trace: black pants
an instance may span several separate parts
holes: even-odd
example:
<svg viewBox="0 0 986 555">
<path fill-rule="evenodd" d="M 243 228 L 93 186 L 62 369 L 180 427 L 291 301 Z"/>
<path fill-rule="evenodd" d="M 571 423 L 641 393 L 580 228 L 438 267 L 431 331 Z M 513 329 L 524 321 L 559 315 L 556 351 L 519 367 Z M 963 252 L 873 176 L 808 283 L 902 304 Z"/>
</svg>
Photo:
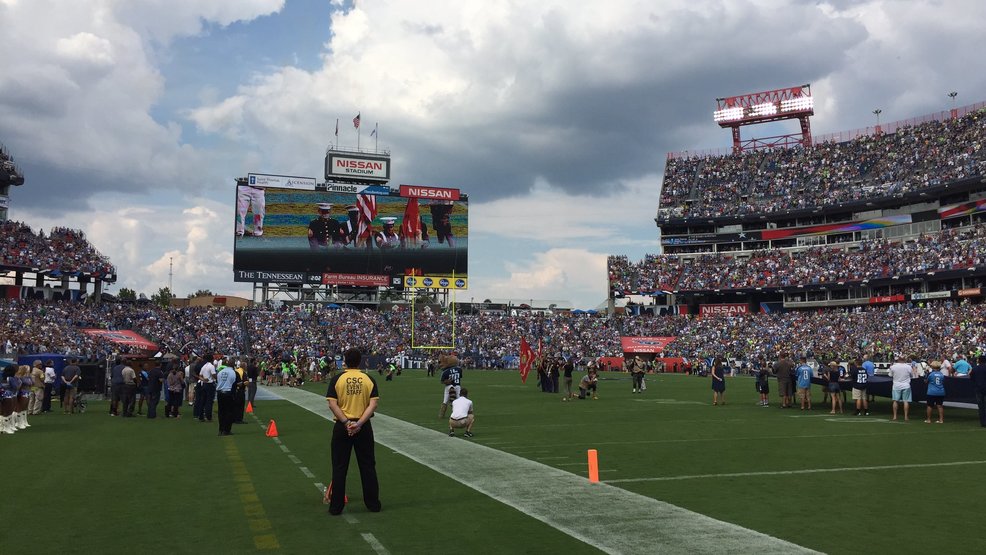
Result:
<svg viewBox="0 0 986 555">
<path fill-rule="evenodd" d="M 124 384 L 122 387 L 122 392 L 123 416 L 133 416 L 136 394 L 136 385 L 130 385 Z"/>
<path fill-rule="evenodd" d="M 124 384 L 120 383 L 118 384 L 111 384 L 111 397 L 110 414 L 116 415 L 120 415 L 120 405 L 122 401 Z"/>
<path fill-rule="evenodd" d="M 220 434 L 227 434 L 231 432 L 232 424 L 235 417 L 236 410 L 235 403 L 235 396 L 233 392 L 218 392 L 217 396 L 218 402 L 218 410 L 219 430 Z"/>
<path fill-rule="evenodd" d="M 236 422 L 243 422 L 245 410 L 246 397 L 246 393 L 245 389 L 241 387 L 236 387 L 234 395 L 234 415 L 233 420 Z"/>
<path fill-rule="evenodd" d="M 378 482 L 375 466 L 374 438 L 371 424 L 368 420 L 357 435 L 349 436 L 345 425 L 338 421 L 334 423 L 331 445 L 332 477 L 331 485 L 332 491 L 328 511 L 338 514 L 343 510 L 346 488 L 346 481 L 351 455 L 354 449 L 360 473 L 364 503 L 370 511 L 379 511 L 381 507 Z"/>
<path fill-rule="evenodd" d="M 633 388 L 638 390 L 642 389 L 644 374 L 636 372 L 633 375 Z"/>
<path fill-rule="evenodd" d="M 199 382 L 195 383 L 193 393 L 194 391 L 193 410 L 193 417 L 200 419 L 202 418 L 202 412 L 203 402 L 202 391 L 203 385 Z"/>
<path fill-rule="evenodd" d="M 148 392 L 146 396 L 147 406 L 147 418 L 152 419 L 156 418 L 157 414 L 157 406 L 160 401 L 161 393 L 160 387 L 156 389 Z"/>
<path fill-rule="evenodd" d="M 178 417 L 180 414 L 180 409 L 183 399 L 182 391 L 169 391 L 169 395 L 166 410 L 166 416 L 173 417 Z"/>
<path fill-rule="evenodd" d="M 199 420 L 207 419 L 207 420 L 211 421 L 213 417 L 213 403 L 216 397 L 216 384 L 214 383 L 203 383 L 199 392 L 196 396 L 196 403 L 198 403 L 201 398 L 201 406 L 199 416 Z"/>
<path fill-rule="evenodd" d="M 52 383 L 44 383 L 44 395 L 42 405 L 42 412 L 51 412 L 51 402 L 54 384 Z"/>
<path fill-rule="evenodd" d="M 257 383 L 254 379 L 254 381 L 249 382 L 247 391 L 248 393 L 247 397 L 249 402 L 252 404 L 255 399 L 257 391 Z"/>
</svg>

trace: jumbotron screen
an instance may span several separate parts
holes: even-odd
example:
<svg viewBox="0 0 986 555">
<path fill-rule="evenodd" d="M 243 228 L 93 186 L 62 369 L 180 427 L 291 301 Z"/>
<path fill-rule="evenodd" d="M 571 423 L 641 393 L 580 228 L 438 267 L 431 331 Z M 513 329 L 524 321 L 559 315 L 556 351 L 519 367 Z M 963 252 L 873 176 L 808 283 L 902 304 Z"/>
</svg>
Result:
<svg viewBox="0 0 986 555">
<path fill-rule="evenodd" d="M 468 277 L 468 200 L 455 189 L 402 185 L 399 193 L 386 186 L 330 184 L 311 190 L 293 188 L 259 187 L 240 183 L 237 187 L 234 231 L 234 281 L 245 282 L 309 283 L 363 286 L 388 286 L 399 283 L 404 275 L 431 275 Z"/>
</svg>

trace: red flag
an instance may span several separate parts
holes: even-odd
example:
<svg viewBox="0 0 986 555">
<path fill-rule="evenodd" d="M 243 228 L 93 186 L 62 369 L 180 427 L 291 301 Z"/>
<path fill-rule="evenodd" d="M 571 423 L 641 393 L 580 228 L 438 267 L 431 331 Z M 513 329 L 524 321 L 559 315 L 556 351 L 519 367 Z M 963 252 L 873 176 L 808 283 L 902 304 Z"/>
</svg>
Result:
<svg viewBox="0 0 986 555">
<path fill-rule="evenodd" d="M 401 235 L 405 245 L 409 247 L 419 245 L 421 241 L 421 225 L 418 198 L 409 198 L 406 205 L 401 226 Z"/>
<path fill-rule="evenodd" d="M 371 225 L 373 220 L 377 214 L 376 198 L 374 195 L 360 194 L 357 199 L 358 219 L 358 227 L 356 241 L 356 245 L 370 244 L 370 238 L 372 229 Z"/>
<path fill-rule="evenodd" d="M 530 370 L 535 357 L 535 353 L 527 342 L 522 336 L 520 346 L 520 374 L 522 379 L 522 383 L 526 383 L 526 379 Z"/>
</svg>

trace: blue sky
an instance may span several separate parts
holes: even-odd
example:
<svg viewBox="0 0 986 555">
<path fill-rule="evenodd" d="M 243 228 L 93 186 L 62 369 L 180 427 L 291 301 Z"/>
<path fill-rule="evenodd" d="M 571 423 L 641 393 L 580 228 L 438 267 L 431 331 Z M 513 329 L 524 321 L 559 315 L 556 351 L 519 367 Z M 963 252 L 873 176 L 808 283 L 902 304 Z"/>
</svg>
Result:
<svg viewBox="0 0 986 555">
<path fill-rule="evenodd" d="M 233 178 L 252 171 L 317 176 L 337 117 L 344 145 L 356 142 L 349 120 L 361 110 L 366 132 L 379 121 L 382 147 L 394 153 L 392 185 L 407 183 L 457 187 L 470 194 L 470 297 L 562 300 L 577 308 L 595 308 L 606 296 L 605 255 L 626 254 L 635 259 L 659 249 L 654 219 L 666 152 L 728 147 L 731 136 L 711 121 L 717 97 L 811 82 L 816 101 L 815 134 L 870 126 L 877 106 L 885 123 L 948 108 L 947 91 L 959 91 L 959 105 L 986 99 L 986 77 L 969 55 L 981 50 L 986 4 L 975 2 L 846 2 L 671 0 L 659 4 L 629 1 L 454 1 L 182 0 L 77 0 L 0 0 L 0 50 L 17 55 L 0 57 L 0 138 L 26 171 L 28 184 L 12 191 L 10 216 L 40 229 L 60 224 L 80 228 L 120 267 L 120 284 L 150 294 L 168 283 L 169 264 L 174 261 L 174 291 L 181 296 L 205 288 L 224 294 L 250 294 L 232 279 Z"/>
</svg>

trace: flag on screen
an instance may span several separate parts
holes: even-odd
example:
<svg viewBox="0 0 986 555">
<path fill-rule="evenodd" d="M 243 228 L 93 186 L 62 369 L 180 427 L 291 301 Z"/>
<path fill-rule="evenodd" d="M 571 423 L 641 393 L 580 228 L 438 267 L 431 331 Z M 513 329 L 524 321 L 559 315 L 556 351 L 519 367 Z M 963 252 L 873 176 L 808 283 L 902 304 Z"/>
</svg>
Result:
<svg viewBox="0 0 986 555">
<path fill-rule="evenodd" d="M 520 374 L 522 379 L 522 383 L 526 383 L 526 379 L 529 373 L 535 357 L 535 353 L 527 342 L 522 336 L 520 346 Z"/>
<path fill-rule="evenodd" d="M 358 113 L 356 117 L 355 116 L 353 120 L 354 128 L 359 129 L 360 125 L 361 115 L 361 113 Z"/>
<path fill-rule="evenodd" d="M 339 119 L 337 118 L 336 122 L 335 133 L 335 137 L 338 138 L 339 132 Z"/>
<path fill-rule="evenodd" d="M 357 198 L 358 220 L 358 227 L 356 239 L 357 246 L 370 245 L 370 238 L 372 230 L 372 222 L 377 214 L 376 198 L 374 195 L 360 194 Z"/>
<path fill-rule="evenodd" d="M 378 124 L 375 124 L 375 128 L 374 129 L 370 134 L 371 137 L 374 137 L 377 133 Z"/>
<path fill-rule="evenodd" d="M 406 246 L 418 246 L 421 241 L 421 237 L 422 233 L 418 198 L 409 198 L 406 205 L 401 226 L 401 234 L 404 239 Z"/>
</svg>

